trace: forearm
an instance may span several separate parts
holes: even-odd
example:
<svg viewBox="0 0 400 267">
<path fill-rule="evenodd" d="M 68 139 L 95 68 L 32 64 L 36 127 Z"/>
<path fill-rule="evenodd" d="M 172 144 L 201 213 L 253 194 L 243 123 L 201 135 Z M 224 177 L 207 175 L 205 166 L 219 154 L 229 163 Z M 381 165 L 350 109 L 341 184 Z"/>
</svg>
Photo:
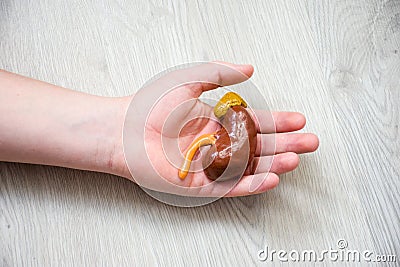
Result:
<svg viewBox="0 0 400 267">
<path fill-rule="evenodd" d="M 126 108 L 129 103 L 129 98 L 109 98 L 90 95 L 70 90 L 0 70 L 0 161 L 20 162 L 68 167 L 78 169 L 111 173 L 123 176 L 127 175 L 123 158 L 122 139 L 122 130 Z"/>
</svg>

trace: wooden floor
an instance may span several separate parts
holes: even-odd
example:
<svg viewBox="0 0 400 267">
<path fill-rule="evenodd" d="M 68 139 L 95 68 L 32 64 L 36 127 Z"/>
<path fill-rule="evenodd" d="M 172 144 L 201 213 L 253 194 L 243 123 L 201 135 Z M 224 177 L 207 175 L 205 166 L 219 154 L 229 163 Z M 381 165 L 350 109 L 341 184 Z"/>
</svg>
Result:
<svg viewBox="0 0 400 267">
<path fill-rule="evenodd" d="M 397 254 L 397 262 L 388 265 L 396 266 L 400 260 L 400 141 L 399 134 L 400 110 L 400 1 L 389 0 L 317 1 L 155 1 L 105 0 L 97 1 L 1 0 L 0 5 L 0 68 L 84 92 L 108 96 L 120 96 L 133 93 L 155 74 L 178 64 L 196 61 L 221 60 L 239 63 L 253 63 L 256 70 L 252 79 L 267 99 L 272 110 L 302 111 L 309 119 L 305 131 L 315 132 L 320 138 L 320 148 L 316 153 L 301 156 L 300 168 L 282 177 L 279 187 L 263 195 L 222 200 L 197 208 L 180 208 L 163 204 L 150 197 L 133 183 L 115 176 L 60 168 L 8 163 L 0 163 L 0 266 L 237 266 L 268 265 L 258 259 L 258 251 L 265 248 L 290 251 L 337 249 L 338 239 L 344 239 L 351 250 L 369 250 L 377 254 Z M 331 265 L 333 261 L 325 260 L 323 265 Z M 273 265 L 280 264 L 276 256 Z"/>
</svg>

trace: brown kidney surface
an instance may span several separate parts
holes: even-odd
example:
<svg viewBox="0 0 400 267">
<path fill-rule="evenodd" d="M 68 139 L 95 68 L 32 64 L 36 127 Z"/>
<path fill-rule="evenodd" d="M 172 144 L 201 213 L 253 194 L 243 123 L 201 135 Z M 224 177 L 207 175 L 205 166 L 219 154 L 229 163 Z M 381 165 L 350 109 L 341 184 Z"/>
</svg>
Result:
<svg viewBox="0 0 400 267">
<path fill-rule="evenodd" d="M 252 163 L 257 144 L 257 130 L 254 122 L 248 111 L 243 106 L 234 106 L 229 108 L 226 114 L 220 121 L 222 125 L 221 129 L 215 134 L 216 142 L 207 152 L 203 160 L 204 171 L 209 179 L 214 180 L 222 181 L 235 178 L 240 178 L 247 167 Z"/>
</svg>

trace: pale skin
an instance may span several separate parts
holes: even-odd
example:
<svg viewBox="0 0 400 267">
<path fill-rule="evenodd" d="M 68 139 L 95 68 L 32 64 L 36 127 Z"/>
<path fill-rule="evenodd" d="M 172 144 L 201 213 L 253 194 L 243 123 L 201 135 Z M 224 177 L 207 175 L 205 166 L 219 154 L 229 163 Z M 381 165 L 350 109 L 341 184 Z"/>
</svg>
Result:
<svg viewBox="0 0 400 267">
<path fill-rule="evenodd" d="M 0 134 L 0 161 L 60 166 L 69 168 L 108 173 L 126 178 L 138 183 L 138 179 L 132 177 L 125 159 L 123 143 L 123 128 L 127 109 L 134 96 L 115 98 L 95 96 L 63 88 L 8 72 L 0 70 Z M 178 104 L 186 100 L 199 97 L 202 92 L 217 89 L 218 85 L 229 85 L 244 81 L 252 75 L 254 68 L 250 65 L 237 65 L 225 63 L 217 63 L 170 74 L 162 78 L 166 80 L 176 79 L 177 74 L 191 74 L 194 80 L 206 80 L 210 83 L 198 83 L 194 85 L 180 87 L 167 96 L 163 105 L 155 107 L 158 111 L 149 116 L 146 139 L 146 147 L 150 148 L 149 160 L 156 162 L 154 168 L 162 171 L 163 178 L 148 174 L 146 183 L 139 182 L 142 185 L 162 184 L 157 179 L 166 180 L 171 184 L 193 189 L 196 196 L 212 196 L 224 187 L 222 183 L 214 183 L 212 189 L 202 190 L 197 187 L 212 182 L 201 172 L 191 173 L 183 180 L 178 177 L 178 170 L 167 161 L 158 156 L 163 152 L 160 142 L 161 122 L 165 117 Z M 317 136 L 311 133 L 290 133 L 303 128 L 306 122 L 304 115 L 296 112 L 272 112 L 275 126 L 258 124 L 258 140 L 260 144 L 267 144 L 271 137 L 275 138 L 276 149 L 272 150 L 267 146 L 260 145 L 256 152 L 254 168 L 247 171 L 243 177 L 225 196 L 230 197 L 262 193 L 275 187 L 279 182 L 279 175 L 294 170 L 299 164 L 299 154 L 315 151 L 320 143 Z M 216 121 L 204 121 L 187 124 L 179 140 L 183 154 L 196 136 L 214 131 L 217 127 Z M 212 108 L 199 102 L 193 108 L 182 115 L 182 120 L 189 113 L 201 115 L 210 113 Z M 249 191 L 249 185 L 254 178 L 259 178 L 262 182 L 255 191 Z M 245 75 L 240 77 L 233 72 L 219 71 L 222 65 L 227 66 Z M 179 194 L 186 194 L 181 191 L 175 192 L 167 185 L 156 190 Z M 267 111 L 257 110 L 254 115 L 261 121 Z M 143 169 L 143 174 L 149 171 Z"/>
</svg>

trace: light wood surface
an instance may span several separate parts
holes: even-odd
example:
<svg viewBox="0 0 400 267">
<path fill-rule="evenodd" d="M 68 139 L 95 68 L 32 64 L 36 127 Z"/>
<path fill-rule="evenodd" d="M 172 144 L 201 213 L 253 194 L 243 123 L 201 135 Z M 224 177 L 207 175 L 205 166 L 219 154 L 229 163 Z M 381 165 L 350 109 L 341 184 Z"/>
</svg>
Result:
<svg viewBox="0 0 400 267">
<path fill-rule="evenodd" d="M 258 260 L 258 251 L 267 245 L 270 249 L 290 251 L 312 249 L 318 251 L 337 247 L 338 239 L 344 238 L 352 250 L 370 250 L 378 254 L 400 254 L 399 178 L 400 172 L 399 106 L 400 102 L 400 1 L 260 1 L 94 1 L 2 0 L 0 4 L 0 68 L 84 92 L 108 96 L 119 96 L 133 93 L 154 75 L 174 65 L 196 61 L 220 60 L 254 64 L 256 71 L 252 80 L 267 99 L 272 110 L 302 111 L 308 119 L 306 131 L 315 132 L 320 138 L 320 148 L 316 153 L 302 156 L 300 167 L 293 172 L 282 176 L 279 187 L 263 195 L 222 200 L 197 208 L 177 208 L 156 201 L 131 182 L 115 176 L 60 168 L 0 162 L 0 266 L 247 266 L 272 264 Z M 326 260 L 323 265 L 334 264 Z"/>
</svg>

